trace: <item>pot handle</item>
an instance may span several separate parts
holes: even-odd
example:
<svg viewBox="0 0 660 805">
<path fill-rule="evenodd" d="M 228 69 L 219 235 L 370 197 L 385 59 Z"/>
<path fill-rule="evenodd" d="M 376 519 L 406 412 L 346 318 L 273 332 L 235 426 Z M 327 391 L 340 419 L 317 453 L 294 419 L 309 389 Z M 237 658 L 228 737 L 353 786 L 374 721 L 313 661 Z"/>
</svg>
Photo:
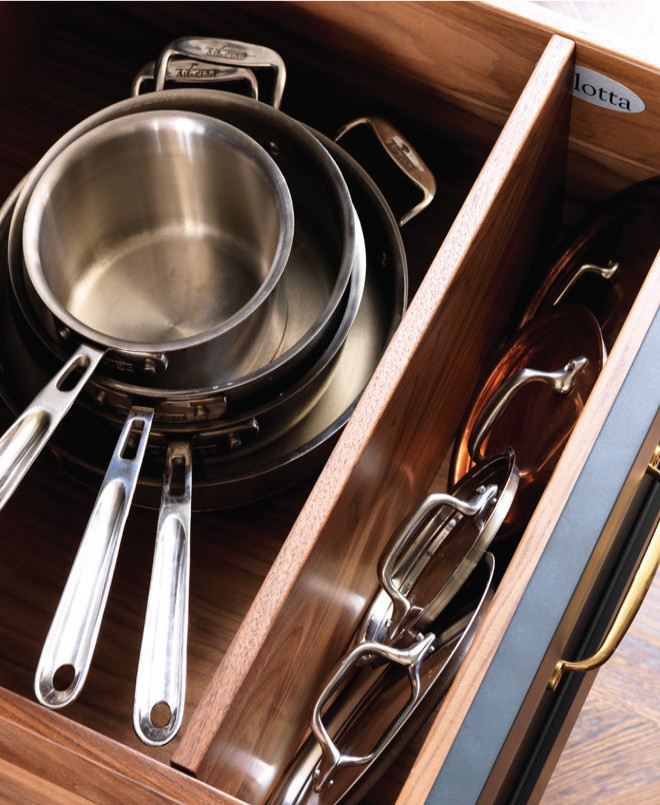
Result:
<svg viewBox="0 0 660 805">
<path fill-rule="evenodd" d="M 195 37 L 185 37 L 173 41 L 162 53 L 156 65 L 155 90 L 163 89 L 168 73 L 168 64 L 173 57 L 179 56 L 220 65 L 239 66 L 243 68 L 267 68 L 275 71 L 275 82 L 273 92 L 272 105 L 276 108 L 280 107 L 286 81 L 286 67 L 280 55 L 275 51 L 269 48 L 239 41 L 213 38 Z"/>
<path fill-rule="evenodd" d="M 41 391 L 0 439 L 0 509 L 4 506 L 45 445 L 60 422 L 72 405 L 103 356 L 104 352 L 82 345 L 54 377 Z"/>
<path fill-rule="evenodd" d="M 436 183 L 433 175 L 420 156 L 407 139 L 390 123 L 384 119 L 376 116 L 365 116 L 356 119 L 342 126 L 335 136 L 335 142 L 339 142 L 348 132 L 362 125 L 367 125 L 372 129 L 385 151 L 408 179 L 422 191 L 423 196 L 422 200 L 400 218 L 398 222 L 401 228 L 430 204 L 436 193 Z"/>
<path fill-rule="evenodd" d="M 53 709 L 65 706 L 77 698 L 85 682 L 98 635 L 117 558 L 121 537 L 133 496 L 146 447 L 153 416 L 153 409 L 135 407 L 129 412 L 97 498 L 43 648 L 35 676 L 35 693 L 39 702 Z"/>
<path fill-rule="evenodd" d="M 508 377 L 501 383 L 493 394 L 486 402 L 475 421 L 468 440 L 467 449 L 472 461 L 477 462 L 481 457 L 481 447 L 489 432 L 511 399 L 524 386 L 532 382 L 541 382 L 548 385 L 561 395 L 566 395 L 573 389 L 579 376 L 588 363 L 587 358 L 582 356 L 568 362 L 562 369 L 552 372 L 548 372 L 527 368 L 522 369 Z"/>
<path fill-rule="evenodd" d="M 192 453 L 190 443 L 171 443 L 168 448 L 154 555 L 152 574 L 136 682 L 133 719 L 134 728 L 139 738 L 148 745 L 159 746 L 168 742 L 175 736 L 181 725 L 185 703 L 189 584 L 191 500 L 192 486 Z M 172 487 L 177 470 L 182 471 L 181 486 L 177 491 Z"/>
<path fill-rule="evenodd" d="M 254 74 L 251 70 L 239 67 L 221 66 L 215 66 L 198 60 L 186 59 L 176 59 L 168 62 L 166 80 L 175 83 L 221 83 L 239 81 L 246 81 L 250 88 L 250 97 L 256 100 L 258 99 L 258 83 Z M 145 84 L 154 80 L 155 72 L 155 62 L 150 62 L 143 67 L 137 75 L 132 85 L 132 96 L 138 96 L 143 92 Z"/>
</svg>

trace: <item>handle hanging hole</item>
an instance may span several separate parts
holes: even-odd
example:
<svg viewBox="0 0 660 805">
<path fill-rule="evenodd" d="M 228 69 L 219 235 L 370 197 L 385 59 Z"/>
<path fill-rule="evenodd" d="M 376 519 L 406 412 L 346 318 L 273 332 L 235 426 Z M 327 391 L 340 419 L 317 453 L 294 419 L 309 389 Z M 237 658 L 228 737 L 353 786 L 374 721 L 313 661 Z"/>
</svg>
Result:
<svg viewBox="0 0 660 805">
<path fill-rule="evenodd" d="M 178 499 L 184 498 L 186 493 L 186 464 L 185 457 L 180 455 L 176 455 L 172 457 L 171 466 L 171 472 L 169 482 L 169 494 L 171 498 Z"/>
<path fill-rule="evenodd" d="M 153 727 L 158 728 L 165 728 L 170 722 L 172 715 L 171 709 L 167 703 L 162 701 L 152 707 L 150 714 L 150 720 Z"/>
<path fill-rule="evenodd" d="M 66 664 L 59 667 L 54 673 L 52 682 L 54 690 L 61 691 L 67 691 L 71 686 L 75 678 L 75 668 L 70 664 Z"/>
</svg>

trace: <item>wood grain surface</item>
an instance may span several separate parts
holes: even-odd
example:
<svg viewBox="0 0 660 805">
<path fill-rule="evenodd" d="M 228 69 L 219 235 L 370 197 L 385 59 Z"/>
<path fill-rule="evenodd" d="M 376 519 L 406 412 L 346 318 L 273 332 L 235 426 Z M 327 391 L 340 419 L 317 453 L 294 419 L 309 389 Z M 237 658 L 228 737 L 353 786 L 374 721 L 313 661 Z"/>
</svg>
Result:
<svg viewBox="0 0 660 805">
<path fill-rule="evenodd" d="M 461 419 L 486 355 L 501 335 L 521 283 L 520 267 L 527 264 L 555 206 L 557 167 L 564 156 L 569 106 L 567 88 L 574 46 L 558 37 L 552 39 L 469 195 L 395 337 L 277 559 L 195 715 L 173 762 L 228 792 L 254 803 L 262 802 L 307 727 L 307 716 L 320 682 L 353 632 L 363 604 L 373 595 L 376 578 L 371 571 L 391 531 L 429 485 Z M 430 410 L 442 411 L 442 417 L 428 416 Z"/>
<path fill-rule="evenodd" d="M 1 802 L 71 802 L 86 801 L 119 804 L 138 802 L 147 805 L 170 805 L 174 803 L 198 803 L 202 805 L 238 805 L 236 800 L 118 743 L 108 740 L 92 730 L 74 723 L 59 713 L 45 710 L 40 706 L 4 689 L 0 694 L 0 752 L 4 766 L 0 766 L 0 782 L 7 778 L 8 792 L 0 785 Z M 16 798 L 11 800 L 12 788 L 16 789 Z"/>
<path fill-rule="evenodd" d="M 493 655 L 549 538 L 604 421 L 603 415 L 612 405 L 635 355 L 657 311 L 660 300 L 660 256 L 655 262 L 644 285 L 645 293 L 640 294 L 592 392 L 552 477 L 532 517 L 500 584 L 495 600 L 468 655 L 438 713 L 435 724 L 424 744 L 409 779 L 402 790 L 399 802 L 422 801 L 427 794 L 451 747 L 452 742 L 466 714 L 473 696 L 482 681 Z M 517 718 L 524 724 L 543 698 L 553 667 L 565 649 L 562 640 L 572 633 L 590 594 L 593 580 L 587 572 L 578 587 L 556 636 L 556 644 L 544 659 L 526 701 L 530 712 L 518 714 Z M 614 538 L 621 530 L 654 446 L 649 438 L 631 471 L 591 559 L 595 568 L 602 561 Z"/>
<path fill-rule="evenodd" d="M 660 159 L 653 134 L 660 122 L 659 92 L 652 68 L 641 58 L 621 58 L 613 49 L 597 44 L 588 27 L 571 25 L 571 20 L 550 15 L 538 14 L 535 26 L 530 26 L 527 4 L 505 0 L 501 3 L 449 2 L 440 14 L 432 2 L 405 3 L 405 15 L 398 3 L 370 3 L 369 7 L 354 3 L 299 3 L 305 14 L 292 17 L 290 26 L 311 34 L 323 26 L 323 35 L 341 52 L 359 52 L 364 62 L 379 61 L 382 70 L 396 76 L 402 74 L 429 85 L 442 97 L 487 119 L 503 121 L 515 102 L 524 84 L 523 76 L 528 75 L 549 37 L 565 28 L 576 42 L 576 59 L 578 64 L 612 77 L 645 99 L 648 125 L 640 126 L 635 114 L 617 114 L 608 110 L 595 115 L 593 105 L 585 102 L 575 104 L 571 118 L 572 149 L 606 161 L 613 156 L 649 173 L 660 171 Z"/>
<path fill-rule="evenodd" d="M 404 326 L 280 554 L 275 559 L 309 491 L 304 485 L 257 508 L 195 516 L 186 736 L 165 748 L 151 750 L 138 743 L 131 726 L 132 698 L 153 542 L 154 512 L 137 511 L 131 515 L 104 626 L 84 696 L 61 716 L 30 703 L 35 662 L 95 495 L 91 490 L 72 488 L 51 457 L 40 461 L 3 515 L 4 560 L 0 568 L 0 686 L 0 779 L 15 802 L 135 801 L 230 802 L 219 793 L 168 768 L 169 759 L 256 802 L 267 788 L 300 732 L 314 687 L 342 647 L 373 587 L 371 567 L 393 525 L 427 487 L 449 445 L 483 365 L 504 330 L 531 253 L 560 221 L 554 201 L 568 132 L 567 82 L 573 46 L 555 38 L 482 174 L 476 179 L 503 123 L 549 42 L 552 25 L 534 33 L 477 4 L 454 4 L 436 20 L 432 4 L 409 3 L 405 22 L 385 4 L 341 6 L 353 33 L 340 29 L 336 4 L 301 4 L 301 13 L 282 15 L 280 4 L 257 4 L 255 20 L 227 4 L 125 4 L 40 6 L 37 17 L 13 4 L 0 4 L 0 44 L 5 45 L 4 74 L 16 82 L 5 93 L 0 124 L 0 192 L 7 193 L 51 142 L 85 115 L 126 95 L 132 75 L 170 39 L 188 30 L 285 45 L 292 60 L 285 109 L 327 132 L 366 106 L 409 123 L 419 149 L 439 175 L 439 198 L 424 220 L 415 221 L 404 232 L 414 290 L 423 285 Z M 569 164 L 568 197 L 578 213 L 588 201 L 652 171 L 657 162 L 647 132 L 633 137 L 625 125 L 603 133 L 602 147 L 577 149 Z M 453 64 L 444 85 L 441 51 L 424 43 L 435 25 L 452 46 Z M 329 75 L 324 49 L 309 49 L 309 25 L 341 54 Z M 615 390 L 615 381 L 599 398 L 604 408 L 583 426 L 585 445 L 592 439 Z M 487 645 L 461 690 L 472 689 L 490 649 Z M 625 72 L 635 86 L 648 74 L 643 64 L 631 62 Z M 465 59 L 471 25 L 479 70 Z M 425 280 L 426 270 L 456 215 L 458 219 Z M 30 59 L 16 65 L 18 30 Z M 548 528 L 554 515 L 547 506 L 538 516 Z M 634 145 L 634 153 L 621 153 L 619 136 Z M 243 780 L 245 762 L 260 782 Z M 420 776 L 427 785 L 436 758 Z M 623 63 L 608 53 L 604 66 Z M 388 51 L 395 57 L 387 64 L 378 59 Z"/>
</svg>

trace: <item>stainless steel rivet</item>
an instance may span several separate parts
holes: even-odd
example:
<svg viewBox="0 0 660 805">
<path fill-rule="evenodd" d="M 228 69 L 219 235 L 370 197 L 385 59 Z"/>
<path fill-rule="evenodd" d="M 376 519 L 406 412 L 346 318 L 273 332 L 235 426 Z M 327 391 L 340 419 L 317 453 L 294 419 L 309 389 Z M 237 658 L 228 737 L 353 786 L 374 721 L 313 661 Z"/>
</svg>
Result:
<svg viewBox="0 0 660 805">
<path fill-rule="evenodd" d="M 205 419 L 209 414 L 209 410 L 206 406 L 202 405 L 197 405 L 194 409 L 194 418 L 197 420 Z"/>
</svg>

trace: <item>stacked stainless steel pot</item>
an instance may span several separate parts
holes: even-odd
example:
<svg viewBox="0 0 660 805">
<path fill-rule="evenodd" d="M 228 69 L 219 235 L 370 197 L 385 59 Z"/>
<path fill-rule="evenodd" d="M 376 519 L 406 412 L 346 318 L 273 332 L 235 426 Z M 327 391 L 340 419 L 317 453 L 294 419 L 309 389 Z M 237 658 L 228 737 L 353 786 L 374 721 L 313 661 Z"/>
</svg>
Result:
<svg viewBox="0 0 660 805">
<path fill-rule="evenodd" d="M 405 258 L 396 222 L 374 184 L 340 148 L 277 110 L 284 86 L 285 68 L 277 53 L 242 43 L 187 38 L 174 43 L 137 77 L 134 97 L 104 109 L 73 128 L 50 149 L 0 211 L 0 236 L 6 249 L 1 344 L 5 399 L 15 409 L 33 400 L 0 442 L 0 502 L 2 506 L 67 412 L 73 409 L 57 432 L 55 448 L 75 473 L 98 475 L 119 433 L 115 448 L 40 660 L 34 687 L 40 702 L 61 708 L 79 695 L 89 668 L 127 515 L 136 489 L 150 503 L 165 469 L 154 563 L 136 691 L 134 726 L 143 741 L 157 745 L 171 739 L 180 726 L 184 703 L 190 515 L 194 476 L 205 506 L 231 504 L 286 486 L 307 472 L 345 421 L 404 310 L 406 294 Z M 275 71 L 274 106 L 214 89 L 163 89 L 167 80 L 244 81 L 255 96 L 258 84 L 252 70 L 262 66 Z M 404 140 L 372 122 L 391 155 L 404 147 L 425 178 L 425 166 Z M 162 723 L 153 723 L 156 706 L 166 707 Z M 430 201 L 429 181 L 414 178 Z M 151 79 L 156 91 L 138 94 Z M 232 66 L 240 51 L 241 69 Z"/>
</svg>

